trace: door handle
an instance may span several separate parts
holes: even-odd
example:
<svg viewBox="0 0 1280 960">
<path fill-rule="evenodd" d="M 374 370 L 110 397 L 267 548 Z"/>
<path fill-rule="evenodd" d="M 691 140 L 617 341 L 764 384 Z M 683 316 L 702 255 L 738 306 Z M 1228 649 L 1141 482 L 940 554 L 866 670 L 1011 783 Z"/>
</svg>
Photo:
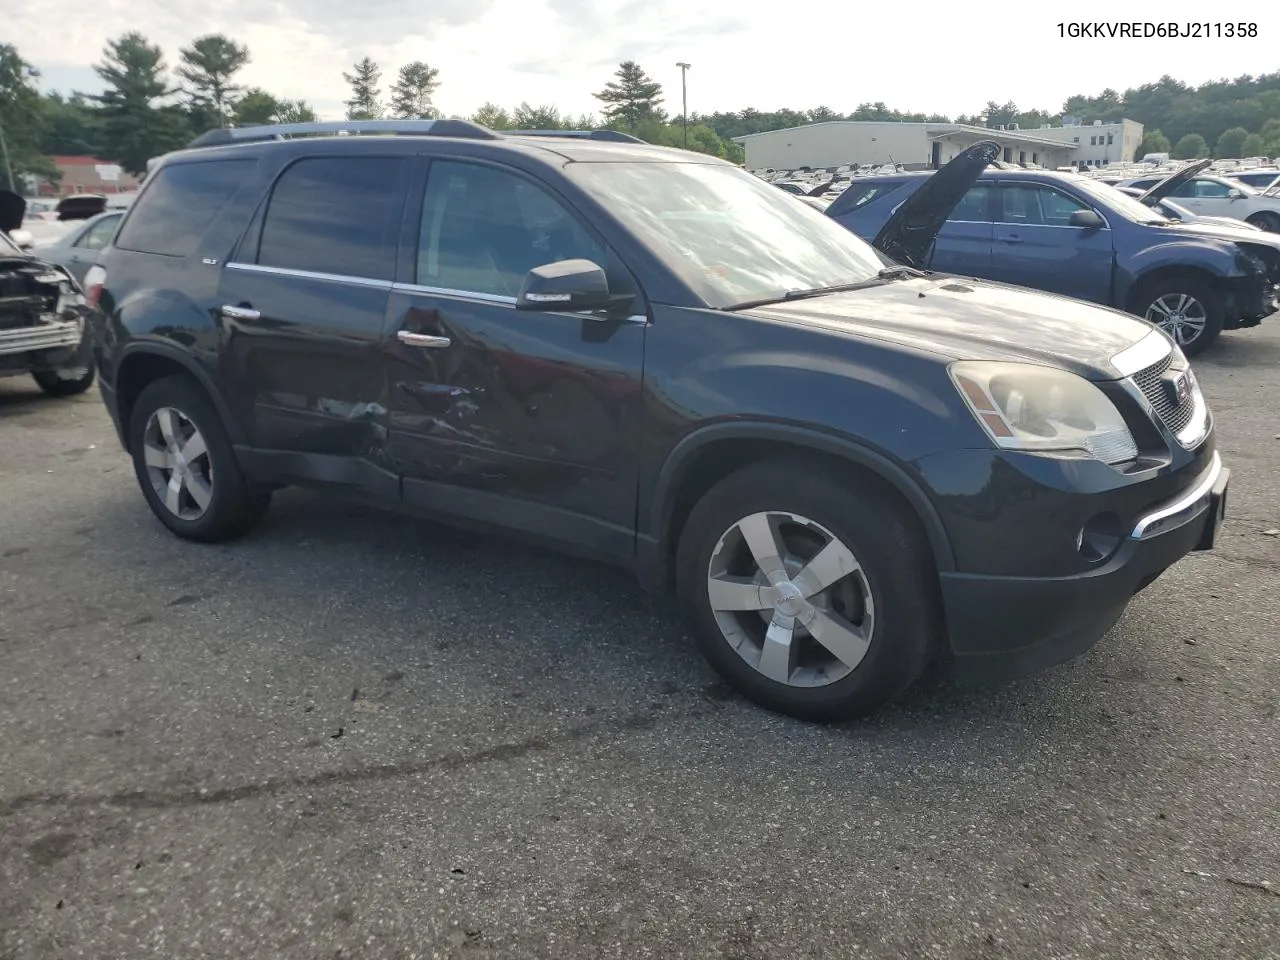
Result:
<svg viewBox="0 0 1280 960">
<path fill-rule="evenodd" d="M 415 333 L 408 331 L 402 330 L 397 333 L 398 340 L 408 345 L 429 348 L 443 348 L 451 345 L 451 340 L 447 337 Z"/>
<path fill-rule="evenodd" d="M 1002 241 L 1010 244 L 1023 242 L 1021 238 L 1015 235 L 1003 237 L 1001 239 Z"/>
<path fill-rule="evenodd" d="M 222 316 L 229 319 L 242 320 L 255 320 L 260 319 L 261 315 L 258 310 L 242 306 L 224 305 L 219 309 Z"/>
</svg>

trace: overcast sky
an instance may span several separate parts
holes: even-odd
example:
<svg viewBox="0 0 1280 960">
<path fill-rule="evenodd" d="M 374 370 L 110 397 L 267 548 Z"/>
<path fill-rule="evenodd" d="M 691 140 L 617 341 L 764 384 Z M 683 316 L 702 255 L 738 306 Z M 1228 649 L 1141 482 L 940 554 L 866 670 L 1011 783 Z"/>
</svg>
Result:
<svg viewBox="0 0 1280 960">
<path fill-rule="evenodd" d="M 283 97 L 307 99 L 324 118 L 340 118 L 347 89 L 341 73 L 367 54 L 383 67 L 384 96 L 401 64 L 420 58 L 441 70 L 436 103 L 447 114 L 469 114 L 484 102 L 553 104 L 573 114 L 599 110 L 591 94 L 603 87 L 620 61 L 633 58 L 664 86 L 669 111 L 680 112 L 680 60 L 693 64 L 688 75 L 690 111 L 829 107 L 846 113 L 865 100 L 904 110 L 955 114 L 976 112 L 990 99 L 1015 101 L 1020 107 L 1058 109 L 1067 96 L 1152 82 L 1166 71 L 1189 84 L 1280 69 L 1280 4 L 1227 4 L 1222 8 L 1258 23 L 1257 39 L 1075 39 L 1059 37 L 1059 21 L 1093 15 L 1118 20 L 1204 21 L 1217 7 L 1200 2 L 984 5 L 931 2 L 870 4 L 763 2 L 748 0 L 428 0 L 117 0 L 38 0 L 26 16 L 6 19 L 6 38 L 43 72 L 44 89 L 98 91 L 102 87 L 91 68 L 100 58 L 104 40 L 135 28 L 162 47 L 172 67 L 182 46 L 203 33 L 222 32 L 249 46 L 253 60 L 238 79 Z"/>
</svg>

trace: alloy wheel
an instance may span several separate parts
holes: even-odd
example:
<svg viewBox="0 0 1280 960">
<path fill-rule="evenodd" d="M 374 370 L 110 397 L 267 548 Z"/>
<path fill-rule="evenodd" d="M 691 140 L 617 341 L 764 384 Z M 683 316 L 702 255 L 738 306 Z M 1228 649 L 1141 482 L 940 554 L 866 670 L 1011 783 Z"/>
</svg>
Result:
<svg viewBox="0 0 1280 960">
<path fill-rule="evenodd" d="M 213 493 L 213 469 L 204 437 L 191 419 L 174 407 L 160 407 L 148 418 L 143 437 L 143 453 L 149 480 L 157 497 L 169 512 L 182 520 L 191 521 L 200 519 L 208 509 Z"/>
<path fill-rule="evenodd" d="M 863 567 L 848 546 L 825 527 L 803 516 L 787 512 L 758 512 L 738 520 L 721 536 L 711 556 L 707 576 L 708 601 L 725 641 L 749 664 L 768 679 L 791 686 L 818 687 L 838 681 L 856 669 L 868 652 L 875 629 L 875 607 Z"/>
<path fill-rule="evenodd" d="M 1181 346 L 1187 346 L 1203 335 L 1208 322 L 1208 313 L 1203 303 L 1193 296 L 1181 293 L 1168 293 L 1157 298 L 1147 309 L 1145 319 L 1160 326 Z"/>
</svg>

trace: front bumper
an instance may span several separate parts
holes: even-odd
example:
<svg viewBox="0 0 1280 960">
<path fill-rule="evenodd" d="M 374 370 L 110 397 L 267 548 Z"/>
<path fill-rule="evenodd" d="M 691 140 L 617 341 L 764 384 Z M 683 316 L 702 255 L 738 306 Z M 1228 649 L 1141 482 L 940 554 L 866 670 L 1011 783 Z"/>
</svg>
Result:
<svg viewBox="0 0 1280 960">
<path fill-rule="evenodd" d="M 63 349 L 70 347 L 78 347 L 83 339 L 84 331 L 82 325 L 74 321 L 61 321 L 0 330 L 0 356 L 9 356 L 37 351 Z"/>
<path fill-rule="evenodd" d="M 1187 489 L 1142 514 L 1129 530 L 1115 553 L 1099 567 L 1077 575 L 1057 577 L 1021 577 L 943 573 L 941 583 L 956 676 L 964 682 L 1005 680 L 1034 673 L 1077 656 L 1094 645 L 1119 619 L 1133 596 L 1189 552 L 1213 549 L 1224 515 L 1229 474 L 1215 450 L 1208 466 Z"/>
</svg>

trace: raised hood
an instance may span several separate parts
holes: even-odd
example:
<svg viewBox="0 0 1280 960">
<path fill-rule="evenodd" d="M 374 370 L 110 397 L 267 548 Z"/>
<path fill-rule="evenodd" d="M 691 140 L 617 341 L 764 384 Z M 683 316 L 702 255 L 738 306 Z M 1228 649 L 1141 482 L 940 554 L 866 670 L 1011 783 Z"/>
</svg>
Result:
<svg viewBox="0 0 1280 960">
<path fill-rule="evenodd" d="M 1198 174 L 1211 165 L 1213 160 L 1206 158 L 1188 165 L 1156 184 L 1138 198 L 1142 202 L 1149 205 L 1172 194 L 1180 185 Z"/>
<path fill-rule="evenodd" d="M 980 141 L 965 150 L 940 169 L 898 206 L 873 240 L 873 246 L 894 260 L 919 269 L 926 269 L 938 233 L 959 202 L 986 168 L 996 162 L 1001 152 L 1000 146 L 994 141 Z"/>
<path fill-rule="evenodd" d="M 0 231 L 10 233 L 18 229 L 24 221 L 27 202 L 19 195 L 9 190 L 0 190 Z"/>
<path fill-rule="evenodd" d="M 1154 327 L 1141 319 L 1080 301 L 996 283 L 948 278 L 925 278 L 890 282 L 849 292 L 752 308 L 752 315 L 829 330 L 834 333 L 888 341 L 953 360 L 1007 360 L 1039 363 L 1066 369 L 1092 380 L 1109 380 L 1122 376 L 1111 364 L 1112 357 L 1153 333 Z"/>
</svg>

